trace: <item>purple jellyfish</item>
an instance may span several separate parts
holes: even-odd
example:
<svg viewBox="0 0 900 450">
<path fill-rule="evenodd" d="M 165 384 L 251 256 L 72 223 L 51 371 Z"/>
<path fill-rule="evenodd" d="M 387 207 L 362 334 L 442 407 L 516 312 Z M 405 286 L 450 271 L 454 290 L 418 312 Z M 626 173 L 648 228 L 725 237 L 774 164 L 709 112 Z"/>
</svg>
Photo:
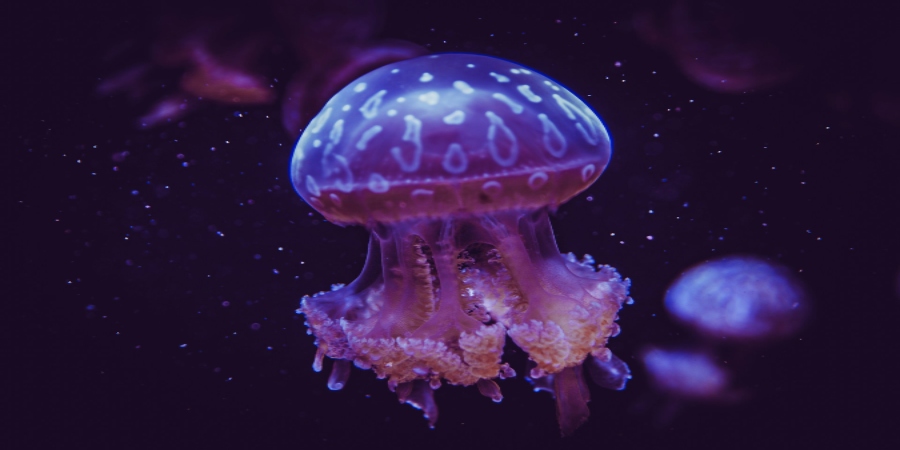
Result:
<svg viewBox="0 0 900 450">
<path fill-rule="evenodd" d="M 650 400 L 654 397 L 648 396 L 637 404 L 638 409 L 652 411 L 657 427 L 668 427 L 679 411 L 692 404 L 714 404 L 721 405 L 736 404 L 747 397 L 747 393 L 732 386 L 733 370 L 721 361 L 724 359 L 715 356 L 712 352 L 697 348 L 670 348 L 653 346 L 645 348 L 640 354 L 639 358 L 643 364 L 648 382 L 661 397 L 662 402 Z"/>
<path fill-rule="evenodd" d="M 806 316 L 807 306 L 804 291 L 787 270 L 781 267 L 753 257 L 727 257 L 695 266 L 680 276 L 668 289 L 665 300 L 666 308 L 675 318 L 707 336 L 718 338 L 722 337 L 751 341 L 781 338 L 790 335 L 801 326 Z"/>
<path fill-rule="evenodd" d="M 157 92 L 165 92 L 138 121 L 139 127 L 151 127 L 178 120 L 203 104 L 210 102 L 228 105 L 266 105 L 281 100 L 282 122 L 287 132 L 293 136 L 333 93 L 358 76 L 385 64 L 426 54 L 426 49 L 412 43 L 399 40 L 377 38 L 384 11 L 375 0 L 265 0 L 253 4 L 252 9 L 217 4 L 214 12 L 206 8 L 196 12 L 180 6 L 160 18 L 150 57 L 145 61 L 104 79 L 96 88 L 101 96 L 125 91 L 134 100 L 151 99 Z M 282 76 L 273 74 L 272 66 L 299 65 L 300 69 L 291 76 L 282 93 L 276 88 Z M 161 81 L 174 74 L 178 74 L 177 80 Z M 111 59 L 123 48 L 108 55 Z M 160 91 L 160 83 L 167 89 Z"/>
<path fill-rule="evenodd" d="M 306 128 L 295 148 L 290 174 L 298 194 L 328 219 L 339 224 L 363 224 L 371 231 L 368 257 L 359 278 L 347 285 L 303 299 L 300 307 L 318 347 L 314 368 L 321 371 L 324 355 L 336 360 L 328 384 L 334 390 L 345 386 L 351 364 L 376 372 L 403 401 L 423 410 L 432 427 L 438 417 L 432 391 L 444 381 L 456 385 L 476 385 L 481 393 L 497 402 L 503 399 L 495 379 L 516 375 L 501 359 L 506 336 L 528 354 L 533 366 L 531 378 L 552 380 L 562 433 L 569 434 L 589 417 L 582 365 L 589 357 L 591 371 L 607 370 L 595 379 L 620 389 L 629 375 L 627 367 L 605 347 L 609 337 L 618 334 L 617 313 L 628 297 L 629 280 L 623 280 L 614 268 L 559 254 L 547 214 L 591 185 L 606 167 L 612 151 L 607 131 L 595 113 L 576 96 L 546 76 L 506 60 L 471 54 L 439 54 L 389 64 L 359 78 L 336 94 Z"/>
<path fill-rule="evenodd" d="M 696 83 L 712 91 L 722 93 L 736 93 L 779 86 L 793 79 L 800 71 L 798 52 L 790 28 L 796 25 L 791 15 L 771 14 L 772 5 L 755 2 L 733 2 L 722 4 L 696 0 L 675 0 L 670 2 L 656 2 L 638 12 L 633 21 L 634 28 L 645 41 L 666 51 L 685 75 Z"/>
<path fill-rule="evenodd" d="M 658 390 L 679 398 L 695 400 L 715 401 L 734 396 L 730 391 L 730 373 L 715 362 L 713 357 L 708 353 L 698 350 L 674 350 L 652 347 L 644 351 L 641 357 L 651 382 Z"/>
</svg>

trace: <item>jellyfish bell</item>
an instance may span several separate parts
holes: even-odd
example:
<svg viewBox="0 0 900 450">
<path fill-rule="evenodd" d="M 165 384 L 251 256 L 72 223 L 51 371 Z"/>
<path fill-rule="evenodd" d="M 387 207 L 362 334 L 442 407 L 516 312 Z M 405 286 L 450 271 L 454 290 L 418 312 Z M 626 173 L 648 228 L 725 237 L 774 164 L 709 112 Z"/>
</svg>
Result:
<svg viewBox="0 0 900 450">
<path fill-rule="evenodd" d="M 563 434 L 569 434 L 588 417 L 588 394 L 581 365 L 588 359 L 592 378 L 621 389 L 629 376 L 627 367 L 606 348 L 608 338 L 618 333 L 617 312 L 628 298 L 629 283 L 611 267 L 559 254 L 547 214 L 591 185 L 607 166 L 611 155 L 609 135 L 596 114 L 576 96 L 546 76 L 506 60 L 473 54 L 438 54 L 387 65 L 357 79 L 335 95 L 305 129 L 296 146 L 290 170 L 295 189 L 309 204 L 335 224 L 364 224 L 371 232 L 368 258 L 359 278 L 342 288 L 302 299 L 301 309 L 319 348 L 314 367 L 320 371 L 324 355 L 336 360 L 328 386 L 342 388 L 349 375 L 349 362 L 385 378 L 401 400 L 422 409 L 432 426 L 438 417 L 431 391 L 444 383 L 477 386 L 480 392 L 498 402 L 503 397 L 495 380 L 516 374 L 501 358 L 506 335 L 528 355 L 533 366 L 529 377 L 552 383 Z"/>
<path fill-rule="evenodd" d="M 445 54 L 427 56 L 385 66 L 359 78 L 334 96 L 304 131 L 296 147 L 290 171 L 298 193 L 328 219 L 338 223 L 396 222 L 412 218 L 443 217 L 453 213 L 481 214 L 500 210 L 554 208 L 589 187 L 607 166 L 611 155 L 609 136 L 596 114 L 572 93 L 545 76 L 505 60 L 472 54 Z"/>
</svg>

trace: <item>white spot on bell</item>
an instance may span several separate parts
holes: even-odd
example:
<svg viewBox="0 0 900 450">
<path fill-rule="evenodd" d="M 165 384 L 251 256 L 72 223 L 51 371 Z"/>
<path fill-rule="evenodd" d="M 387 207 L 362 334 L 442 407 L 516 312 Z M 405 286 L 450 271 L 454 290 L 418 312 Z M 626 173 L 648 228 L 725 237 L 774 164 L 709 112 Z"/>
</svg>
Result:
<svg viewBox="0 0 900 450">
<path fill-rule="evenodd" d="M 328 107 L 314 118 L 310 124 L 309 129 L 310 133 L 318 133 L 325 124 L 329 118 L 332 112 L 332 108 Z"/>
<path fill-rule="evenodd" d="M 363 91 L 366 89 L 367 85 L 365 82 L 361 82 L 354 86 L 353 90 L 358 93 Z"/>
<path fill-rule="evenodd" d="M 343 126 L 344 122 L 343 119 L 338 119 L 333 125 L 331 130 L 329 134 L 329 141 L 324 151 L 326 153 L 330 153 L 334 146 L 340 142 L 343 132 Z"/>
<path fill-rule="evenodd" d="M 518 85 L 517 89 L 525 98 L 534 103 L 538 103 L 542 101 L 542 98 L 532 92 L 529 85 Z"/>
<path fill-rule="evenodd" d="M 373 173 L 369 178 L 368 187 L 372 192 L 378 193 L 382 193 L 387 192 L 390 188 L 388 181 L 381 175 L 377 173 Z"/>
<path fill-rule="evenodd" d="M 386 90 L 380 90 L 367 99 L 365 103 L 358 109 L 366 119 L 372 119 L 377 115 L 378 109 L 381 103 L 384 96 L 387 92 Z"/>
<path fill-rule="evenodd" d="M 482 191 L 486 194 L 491 197 L 495 197 L 502 192 L 502 185 L 497 181 L 492 180 L 485 182 L 482 186 Z"/>
<path fill-rule="evenodd" d="M 341 155 L 326 151 L 323 155 L 322 164 L 322 171 L 325 177 L 332 180 L 335 187 L 344 192 L 348 193 L 353 190 L 353 186 L 354 178 L 349 166 L 347 159 Z"/>
<path fill-rule="evenodd" d="M 427 72 L 425 72 L 420 76 L 419 81 L 422 82 L 428 82 L 432 80 L 433 80 L 434 76 Z"/>
<path fill-rule="evenodd" d="M 449 125 L 458 125 L 463 123 L 465 119 L 465 114 L 462 110 L 457 110 L 452 113 L 448 115 L 443 118 L 443 122 Z"/>
<path fill-rule="evenodd" d="M 492 94 L 493 99 L 494 98 L 501 101 L 509 106 L 513 113 L 519 114 L 523 111 L 523 107 L 519 104 L 515 102 L 505 95 L 501 93 L 496 93 Z"/>
<path fill-rule="evenodd" d="M 361 151 L 365 150 L 370 140 L 383 130 L 383 127 L 379 125 L 374 125 L 365 131 L 362 135 L 359 140 L 356 144 L 356 148 Z"/>
<path fill-rule="evenodd" d="M 433 200 L 434 194 L 434 190 L 424 189 L 416 189 L 411 192 L 411 196 L 414 201 L 420 202 L 424 202 Z"/>
<path fill-rule="evenodd" d="M 432 106 L 437 105 L 440 100 L 440 96 L 438 92 L 434 91 L 431 91 L 424 94 L 419 95 L 418 100 Z"/>
<path fill-rule="evenodd" d="M 498 82 L 502 83 L 506 83 L 510 81 L 510 78 L 504 75 L 493 72 L 490 72 L 490 76 L 494 77 Z"/>
<path fill-rule="evenodd" d="M 402 140 L 411 144 L 412 148 L 411 155 L 409 150 L 404 151 L 400 146 L 391 147 L 391 154 L 398 163 L 403 171 L 408 172 L 414 172 L 420 167 L 422 151 L 421 132 L 422 122 L 413 115 L 406 115 L 404 119 L 406 123 L 406 128 Z"/>
<path fill-rule="evenodd" d="M 319 196 L 321 193 L 319 188 L 315 180 L 311 175 L 307 175 L 305 181 L 307 191 L 313 196 Z"/>
<path fill-rule="evenodd" d="M 548 180 L 548 175 L 542 171 L 538 171 L 533 174 L 529 177 L 528 183 L 529 187 L 533 190 L 537 190 L 544 186 Z"/>
<path fill-rule="evenodd" d="M 443 159 L 443 168 L 448 172 L 454 174 L 459 174 L 463 172 L 467 169 L 468 161 L 467 157 L 461 145 L 457 143 L 451 143 L 448 147 Z"/>
<path fill-rule="evenodd" d="M 453 87 L 455 88 L 464 94 L 470 94 L 474 93 L 474 89 L 467 83 L 463 81 L 459 80 L 455 81 L 454 80 Z"/>
<path fill-rule="evenodd" d="M 554 99 L 570 120 L 576 121 L 576 127 L 581 133 L 585 140 L 592 145 L 597 145 L 599 136 L 599 132 L 592 120 L 590 115 L 587 114 L 577 106 L 557 94 L 553 94 Z M 587 124 L 587 130 L 585 127 Z"/>
<path fill-rule="evenodd" d="M 594 164 L 589 164 L 585 166 L 584 166 L 581 172 L 582 180 L 582 182 L 587 182 L 593 175 L 596 171 L 596 168 Z"/>
<path fill-rule="evenodd" d="M 558 129 L 554 123 L 550 120 L 546 114 L 540 113 L 538 117 L 542 123 L 543 133 L 543 144 L 545 149 L 552 155 L 558 158 L 560 158 L 565 155 L 567 148 L 566 139 Z"/>
<path fill-rule="evenodd" d="M 295 166 L 296 169 L 300 169 L 302 167 L 302 163 L 306 156 L 306 150 L 303 145 L 298 142 L 295 148 L 294 154 L 292 160 L 292 166 Z"/>
<path fill-rule="evenodd" d="M 485 114 L 491 123 L 488 129 L 487 137 L 488 141 L 488 148 L 494 161 L 500 165 L 506 167 L 510 166 L 517 161 L 519 151 L 516 136 L 504 123 L 500 117 L 491 111 L 486 111 Z M 506 139 L 506 143 L 500 142 L 501 146 L 498 146 L 498 130 L 500 133 L 500 137 Z M 501 155 L 501 150 L 505 150 L 506 155 Z"/>
</svg>

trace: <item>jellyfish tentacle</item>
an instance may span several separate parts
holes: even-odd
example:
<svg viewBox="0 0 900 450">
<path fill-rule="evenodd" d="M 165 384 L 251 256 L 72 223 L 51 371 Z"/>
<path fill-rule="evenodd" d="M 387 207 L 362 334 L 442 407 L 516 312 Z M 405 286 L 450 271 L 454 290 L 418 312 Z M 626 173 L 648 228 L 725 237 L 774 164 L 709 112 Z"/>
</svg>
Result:
<svg viewBox="0 0 900 450">
<path fill-rule="evenodd" d="M 624 389 L 627 382 L 631 377 L 631 373 L 627 364 L 611 352 L 607 351 L 608 359 L 604 359 L 593 356 L 589 356 L 585 364 L 592 381 L 596 384 L 607 389 L 620 390 Z"/>
<path fill-rule="evenodd" d="M 553 383 L 557 409 L 557 414 L 562 436 L 569 436 L 581 425 L 587 420 L 590 414 L 587 404 L 590 400 L 590 393 L 584 380 L 582 366 L 569 367 L 554 375 Z"/>
<path fill-rule="evenodd" d="M 478 389 L 481 394 L 491 399 L 498 404 L 503 398 L 500 388 L 498 384 L 492 380 L 488 379 L 480 379 L 476 384 Z"/>
<path fill-rule="evenodd" d="M 541 248 L 541 241 L 548 238 L 541 233 L 548 234 L 552 240 L 552 231 L 548 226 L 541 228 L 528 225 L 535 222 L 533 216 L 521 221 L 521 215 L 507 215 L 503 218 L 508 230 L 514 225 L 519 231 L 516 236 L 510 234 L 498 240 L 498 249 L 509 272 L 524 299 L 522 306 L 516 308 L 505 318 L 514 342 L 525 350 L 538 364 L 538 370 L 548 373 L 554 373 L 582 362 L 593 348 L 605 346 L 605 339 L 600 338 L 605 320 L 605 314 L 611 307 L 605 308 L 594 299 L 583 293 L 578 279 L 565 264 L 564 258 L 555 250 L 555 246 Z M 548 213 L 544 211 L 539 213 L 541 219 Z M 556 255 L 546 255 L 550 250 Z"/>
<path fill-rule="evenodd" d="M 427 382 L 420 380 L 416 380 L 397 385 L 396 393 L 400 402 L 408 404 L 415 408 L 423 411 L 424 417 L 428 421 L 430 429 L 434 427 L 438 419 L 438 408 L 434 398 L 433 391 Z"/>
<path fill-rule="evenodd" d="M 342 359 L 334 360 L 331 373 L 328 380 L 328 387 L 332 390 L 341 390 L 345 386 L 350 375 L 350 361 Z"/>
</svg>

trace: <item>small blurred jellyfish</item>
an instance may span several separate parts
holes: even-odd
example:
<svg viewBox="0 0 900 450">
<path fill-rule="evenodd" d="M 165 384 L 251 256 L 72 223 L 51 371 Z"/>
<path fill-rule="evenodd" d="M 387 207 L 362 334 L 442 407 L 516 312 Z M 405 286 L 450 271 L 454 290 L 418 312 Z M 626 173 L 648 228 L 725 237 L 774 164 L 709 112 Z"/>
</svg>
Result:
<svg viewBox="0 0 900 450">
<path fill-rule="evenodd" d="M 798 13 L 782 6 L 778 15 L 771 14 L 772 6 L 755 2 L 711 2 L 699 0 L 672 0 L 667 2 L 656 2 L 638 10 L 633 19 L 633 25 L 638 35 L 646 42 L 665 51 L 678 66 L 684 75 L 700 86 L 715 92 L 731 94 L 780 86 L 794 79 L 800 71 L 803 62 L 802 43 L 789 41 L 789 37 L 796 34 L 794 21 L 785 19 Z M 761 25 L 767 30 L 763 33 L 758 31 Z"/>
<path fill-rule="evenodd" d="M 802 287 L 785 268 L 754 257 L 734 256 L 706 262 L 693 267 L 681 275 L 668 289 L 665 299 L 665 307 L 677 320 L 708 337 L 753 341 L 771 340 L 786 337 L 797 331 L 803 323 L 808 311 L 806 296 Z"/>
<path fill-rule="evenodd" d="M 411 42 L 379 37 L 385 11 L 378 0 L 264 0 L 253 4 L 231 5 L 218 3 L 198 10 L 179 6 L 175 11 L 165 9 L 152 30 L 152 48 L 139 62 L 103 78 L 96 88 L 97 93 L 104 96 L 123 93 L 139 104 L 152 103 L 136 123 L 142 129 L 179 121 L 206 103 L 245 107 L 281 103 L 283 126 L 290 135 L 296 136 L 307 122 L 333 94 L 355 78 L 383 65 L 427 54 L 425 48 Z M 105 59 L 109 61 L 128 61 L 129 45 L 115 45 Z M 284 74 L 276 75 L 276 67 L 298 66 L 297 70 L 285 79 Z"/>
<path fill-rule="evenodd" d="M 733 388 L 733 371 L 718 362 L 719 358 L 713 352 L 695 347 L 667 348 L 650 346 L 641 351 L 640 358 L 648 381 L 657 395 L 646 395 L 635 406 L 635 411 L 652 412 L 657 427 L 669 426 L 678 413 L 691 404 L 737 404 L 746 398 L 747 391 Z"/>
<path fill-rule="evenodd" d="M 709 353 L 703 351 L 685 349 L 673 350 L 654 347 L 650 347 L 642 352 L 641 358 L 644 364 L 649 380 L 657 390 L 677 398 L 703 401 L 718 400 L 724 397 L 731 397 L 729 390 L 731 376 L 729 372 L 717 364 Z"/>
<path fill-rule="evenodd" d="M 740 363 L 740 355 L 759 345 L 789 336 L 801 327 L 809 311 L 805 293 L 799 282 L 783 267 L 750 256 L 731 256 L 701 263 L 689 269 L 673 282 L 665 295 L 665 307 L 677 321 L 695 331 L 704 342 L 678 348 L 647 347 L 640 355 L 649 382 L 666 400 L 663 408 L 653 408 L 660 425 L 666 425 L 685 403 L 736 403 L 745 399 L 748 392 L 734 388 L 732 377 L 747 365 Z M 738 356 L 736 365 L 725 366 L 721 355 L 726 352 Z"/>
</svg>

